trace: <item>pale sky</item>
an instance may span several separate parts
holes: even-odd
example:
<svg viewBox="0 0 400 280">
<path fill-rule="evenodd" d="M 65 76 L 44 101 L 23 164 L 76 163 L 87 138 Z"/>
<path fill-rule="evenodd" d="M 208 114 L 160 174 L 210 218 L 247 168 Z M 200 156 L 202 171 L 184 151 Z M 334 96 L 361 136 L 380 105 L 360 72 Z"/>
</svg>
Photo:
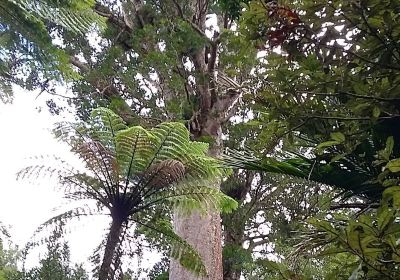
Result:
<svg viewBox="0 0 400 280">
<path fill-rule="evenodd" d="M 54 208 L 59 207 L 66 204 L 61 192 L 57 191 L 57 187 L 54 180 L 43 178 L 34 183 L 22 180 L 16 180 L 16 173 L 31 162 L 30 157 L 42 155 L 60 155 L 72 161 L 77 160 L 74 156 L 69 153 L 68 146 L 59 142 L 52 137 L 51 129 L 56 121 L 63 120 L 63 117 L 53 116 L 47 111 L 45 100 L 49 97 L 44 94 L 36 99 L 37 94 L 16 88 L 14 102 L 10 104 L 0 104 L 0 126 L 1 130 L 0 139 L 0 221 L 9 227 L 13 242 L 21 248 L 30 240 L 36 228 L 56 213 Z M 70 226 L 71 233 L 67 236 L 71 246 L 71 259 L 75 262 L 85 262 L 88 257 L 104 235 L 104 229 L 107 225 L 108 220 L 104 217 L 91 217 L 88 225 L 87 220 Z M 66 116 L 71 119 L 73 115 Z M 37 256 L 32 257 L 37 260 Z M 41 106 L 42 110 L 38 110 Z"/>
</svg>

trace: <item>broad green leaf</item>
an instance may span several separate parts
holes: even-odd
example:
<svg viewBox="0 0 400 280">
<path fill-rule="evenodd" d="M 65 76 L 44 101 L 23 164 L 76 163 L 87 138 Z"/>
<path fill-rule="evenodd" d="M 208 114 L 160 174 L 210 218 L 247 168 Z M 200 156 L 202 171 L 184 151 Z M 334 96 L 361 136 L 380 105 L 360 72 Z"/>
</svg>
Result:
<svg viewBox="0 0 400 280">
<path fill-rule="evenodd" d="M 382 206 L 378 209 L 377 216 L 378 230 L 382 232 L 389 224 L 389 223 L 393 222 L 394 218 L 394 214 L 392 210 L 388 207 L 384 205 L 385 206 Z"/>
<path fill-rule="evenodd" d="M 394 144 L 394 140 L 393 136 L 389 136 L 386 140 L 386 144 L 384 149 L 379 151 L 378 150 L 378 154 L 379 158 L 381 158 L 387 161 L 391 160 L 390 159 L 390 157 L 393 151 Z"/>
<path fill-rule="evenodd" d="M 348 155 L 345 153 L 343 154 L 339 154 L 335 156 L 331 159 L 331 163 L 342 160 L 342 159 L 346 157 Z"/>
<path fill-rule="evenodd" d="M 382 17 L 376 16 L 377 17 L 372 17 L 368 19 L 368 23 L 373 27 L 376 28 L 380 29 L 378 28 L 383 28 L 384 24 L 384 19 Z"/>
<path fill-rule="evenodd" d="M 394 145 L 394 141 L 393 136 L 390 136 L 387 138 L 385 150 L 387 151 L 388 155 L 391 155 L 393 150 Z"/>
<path fill-rule="evenodd" d="M 387 202 L 392 199 L 393 201 L 393 207 L 397 209 L 399 209 L 400 207 L 400 186 L 394 186 L 386 189 L 385 190 L 383 193 L 382 198 L 384 202 Z"/>
<path fill-rule="evenodd" d="M 342 143 L 339 141 L 334 140 L 330 140 L 330 141 L 323 142 L 317 145 L 316 150 L 319 152 L 326 148 L 331 147 Z"/>
<path fill-rule="evenodd" d="M 387 163 L 386 168 L 388 168 L 391 172 L 396 173 L 396 172 L 400 172 L 400 158 L 399 158 L 392 160 Z"/>
<path fill-rule="evenodd" d="M 345 135 L 343 133 L 339 132 L 334 132 L 330 134 L 331 139 L 332 139 L 340 143 L 344 142 L 345 140 Z"/>
<path fill-rule="evenodd" d="M 372 114 L 374 118 L 378 118 L 380 116 L 381 112 L 380 108 L 378 107 L 374 107 L 373 110 L 373 114 Z"/>
</svg>

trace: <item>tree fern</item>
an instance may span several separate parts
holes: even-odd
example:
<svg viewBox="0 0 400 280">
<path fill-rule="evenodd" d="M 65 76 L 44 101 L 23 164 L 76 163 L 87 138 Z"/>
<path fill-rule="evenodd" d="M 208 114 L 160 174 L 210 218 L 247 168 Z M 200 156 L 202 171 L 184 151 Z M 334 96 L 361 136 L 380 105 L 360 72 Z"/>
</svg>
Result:
<svg viewBox="0 0 400 280">
<path fill-rule="evenodd" d="M 45 174 L 57 176 L 67 196 L 77 199 L 94 199 L 100 205 L 100 209 L 106 209 L 112 217 L 112 224 L 105 248 L 103 260 L 99 273 L 99 279 L 107 279 L 111 273 L 112 260 L 119 259 L 114 257 L 121 240 L 115 236 L 120 236 L 121 229 L 133 220 L 137 223 L 157 230 L 170 239 L 172 257 L 177 258 L 180 263 L 197 274 L 204 274 L 205 270 L 199 256 L 186 242 L 181 239 L 163 222 L 157 220 L 158 213 L 167 209 L 177 209 L 185 214 L 195 209 L 203 212 L 219 210 L 229 212 L 237 206 L 236 202 L 222 193 L 217 189 L 212 187 L 226 171 L 219 167 L 216 160 L 206 155 L 208 144 L 190 141 L 189 133 L 182 123 L 163 123 L 153 129 L 147 130 L 139 126 L 127 127 L 121 118 L 108 109 L 100 108 L 93 111 L 87 123 L 73 125 L 65 123 L 57 126 L 56 135 L 71 146 L 71 150 L 79 156 L 85 164 L 88 171 L 79 171 L 62 163 L 61 171 L 55 167 L 38 164 L 26 168 L 19 174 L 23 177 L 35 177 Z M 152 225 L 147 221 L 153 221 Z"/>
</svg>

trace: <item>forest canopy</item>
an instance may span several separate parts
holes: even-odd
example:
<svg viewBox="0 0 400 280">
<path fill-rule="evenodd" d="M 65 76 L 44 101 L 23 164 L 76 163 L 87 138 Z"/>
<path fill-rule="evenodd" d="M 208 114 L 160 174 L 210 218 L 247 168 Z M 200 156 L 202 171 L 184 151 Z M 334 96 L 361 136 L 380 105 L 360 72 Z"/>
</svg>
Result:
<svg viewBox="0 0 400 280">
<path fill-rule="evenodd" d="M 68 198 L 90 198 L 97 202 L 101 213 L 110 217 L 110 232 L 93 256 L 93 274 L 69 264 L 67 249 L 59 252 L 57 240 L 47 239 L 48 258 L 41 261 L 37 271 L 20 271 L 18 250 L 0 248 L 0 279 L 29 279 L 27 275 L 41 272 L 49 262 L 56 267 L 60 261 L 68 273 L 60 279 L 87 279 L 77 275 L 99 279 L 206 279 L 210 280 L 269 279 L 400 279 L 399 217 L 400 189 L 400 0 L 325 1 L 209 0 L 109 1 L 0 0 L 0 95 L 3 102 L 12 103 L 15 85 L 46 96 L 48 109 L 54 116 L 72 109 L 80 124 L 55 128 L 56 137 L 70 144 L 71 150 L 81 156 L 90 172 L 57 173 Z M 124 263 L 141 250 L 129 250 L 132 245 L 162 254 L 161 261 L 148 271 L 126 269 Z M 20 173 L 32 177 L 45 170 L 39 163 Z M 65 223 L 80 210 L 51 220 L 52 226 Z M 72 171 L 67 162 L 62 162 L 63 171 Z M 65 237 L 62 228 L 51 236 Z M 68 95 L 59 94 L 59 87 L 68 89 Z M 37 279 L 51 279 L 46 276 L 33 276 Z"/>
</svg>

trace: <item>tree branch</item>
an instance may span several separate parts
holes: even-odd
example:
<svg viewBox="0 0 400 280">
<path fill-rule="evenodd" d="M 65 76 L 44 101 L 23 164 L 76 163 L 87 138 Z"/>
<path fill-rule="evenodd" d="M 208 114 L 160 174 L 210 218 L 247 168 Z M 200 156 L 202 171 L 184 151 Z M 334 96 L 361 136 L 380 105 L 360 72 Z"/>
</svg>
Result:
<svg viewBox="0 0 400 280">
<path fill-rule="evenodd" d="M 112 24 L 118 27 L 121 29 L 128 31 L 132 31 L 130 27 L 126 24 L 124 20 L 120 19 L 119 17 L 115 15 L 110 11 L 108 7 L 104 6 L 99 3 L 96 3 L 94 7 L 94 11 L 99 15 L 107 18 L 107 21 Z"/>
<path fill-rule="evenodd" d="M 335 97 L 345 95 L 363 99 L 375 100 L 378 101 L 387 102 L 400 101 L 400 98 L 391 98 L 377 97 L 368 95 L 364 95 L 347 92 L 329 93 L 318 93 L 307 91 L 299 91 L 299 93 L 303 93 L 313 95 L 322 96 Z"/>
<path fill-rule="evenodd" d="M 336 120 L 345 121 L 370 121 L 374 118 L 370 117 L 350 117 L 336 116 L 332 116 L 312 115 L 308 116 L 302 115 L 298 116 L 301 118 L 316 119 Z M 386 119 L 390 119 L 399 118 L 400 116 L 400 115 L 394 115 L 390 116 L 386 116 L 377 118 L 375 119 L 381 120 Z"/>
<path fill-rule="evenodd" d="M 376 203 L 367 204 L 365 203 L 344 203 L 342 204 L 335 204 L 330 207 L 330 210 L 345 209 L 352 209 L 356 208 L 360 209 L 371 208 L 378 208 L 380 204 Z"/>
</svg>

